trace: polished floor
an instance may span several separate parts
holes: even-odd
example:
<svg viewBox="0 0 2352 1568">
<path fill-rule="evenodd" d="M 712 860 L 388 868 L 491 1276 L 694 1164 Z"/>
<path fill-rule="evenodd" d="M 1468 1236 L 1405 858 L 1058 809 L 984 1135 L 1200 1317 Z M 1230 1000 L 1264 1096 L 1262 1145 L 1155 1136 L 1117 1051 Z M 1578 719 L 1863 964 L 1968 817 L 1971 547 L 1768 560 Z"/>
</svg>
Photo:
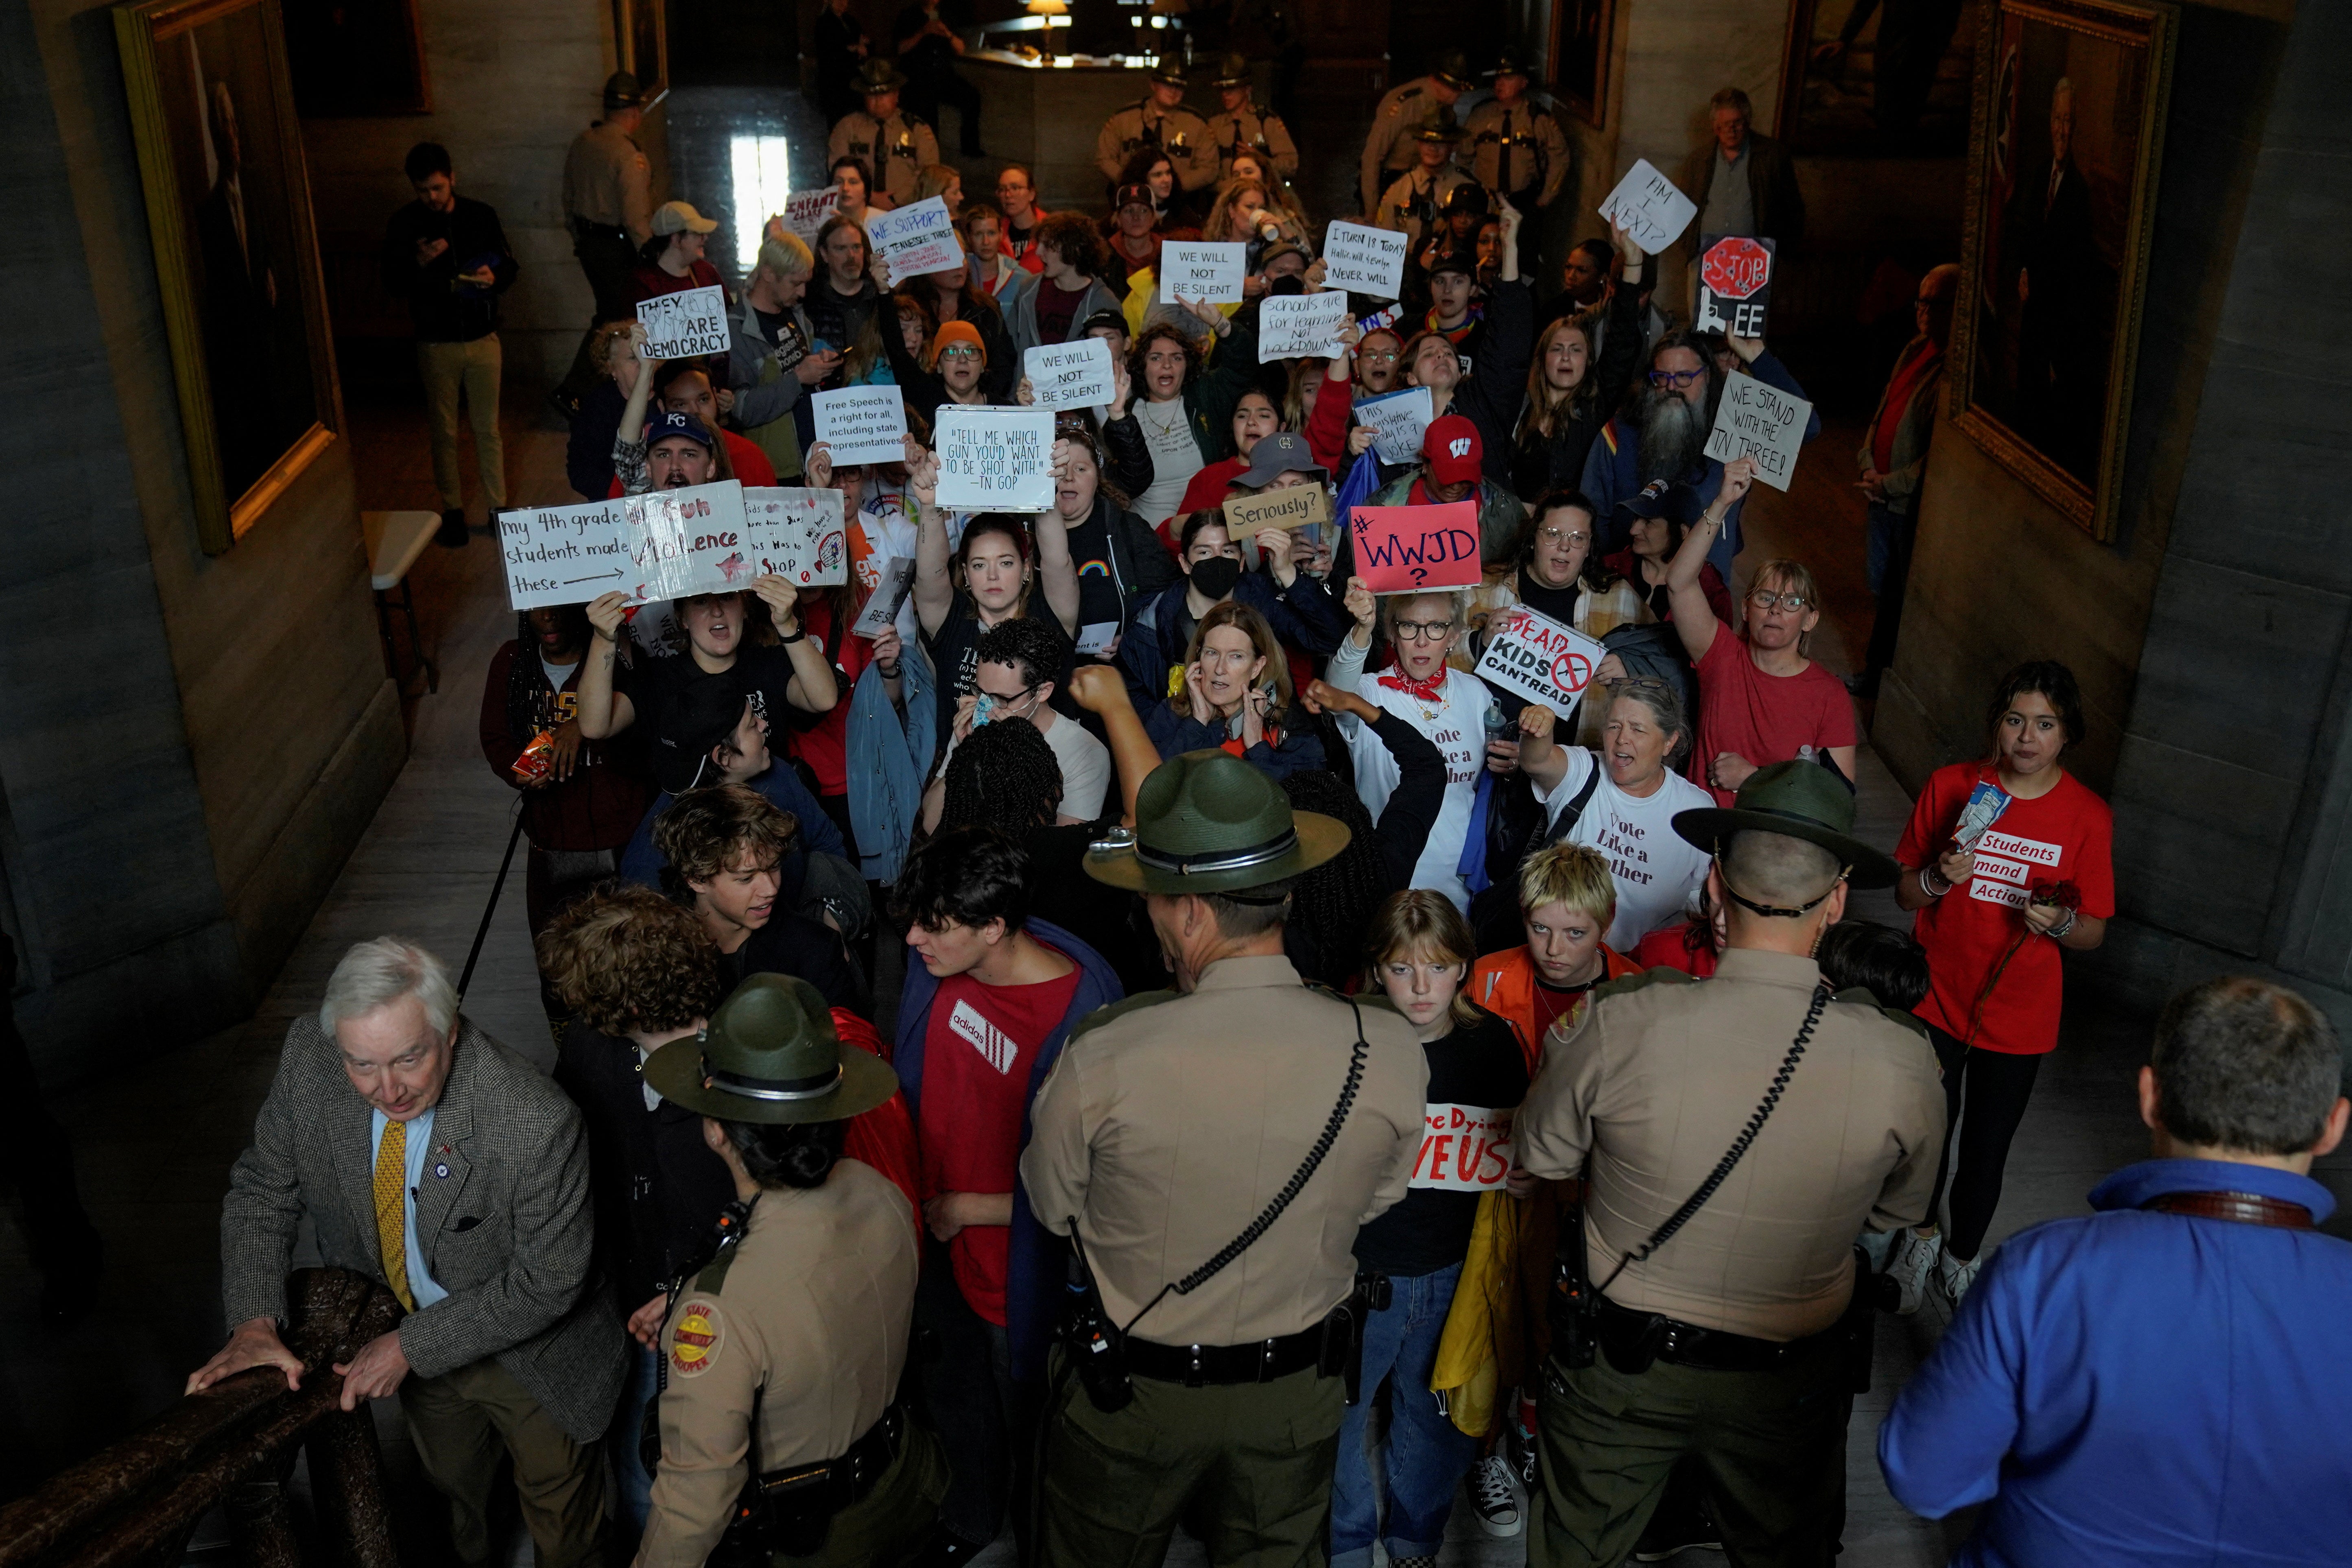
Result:
<svg viewBox="0 0 2352 1568">
<path fill-rule="evenodd" d="M 169 1405 L 186 1373 L 218 1346 L 218 1200 L 270 1078 L 287 1020 L 314 1005 L 326 973 L 351 942 L 394 930 L 462 963 L 508 840 L 514 796 L 483 763 L 474 734 L 484 670 L 494 649 L 514 632 L 485 539 L 458 551 L 429 551 L 415 573 L 426 640 L 442 665 L 440 693 L 410 702 L 410 761 L 259 1012 L 247 1024 L 152 1061 L 126 1080 L 82 1083 L 52 1102 L 75 1140 L 79 1172 L 108 1249 L 71 1323 L 53 1329 L 36 1316 L 36 1279 L 15 1228 L 0 1226 L 0 1499 L 19 1494 Z M 2144 1037 L 2138 1020 L 2076 1014 L 2042 1077 L 2012 1154 L 1994 1240 L 2026 1224 L 2084 1211 L 2083 1195 L 2101 1175 L 2145 1152 L 2130 1091 Z M 1869 608 L 1860 583 L 1861 517 L 1847 472 L 1854 429 L 1836 425 L 1804 453 L 1791 493 L 1759 492 L 1748 511 L 1749 563 L 1786 552 L 1809 560 L 1822 579 L 1829 613 L 1814 654 L 1842 670 L 1867 631 Z M 1871 1452 L 1878 1415 L 1940 1330 L 1943 1315 L 1935 1307 L 1910 1320 L 1879 1320 L 1876 1387 L 1857 1407 L 1850 1445 L 1846 1563 L 1864 1568 L 1908 1568 L 1944 1562 L 1958 1528 L 1915 1519 L 1888 1498 Z M 511 885 L 492 922 L 465 1006 L 477 1023 L 544 1063 L 552 1058 L 516 891 Z M 419 417 L 399 400 L 354 391 L 352 407 L 362 504 L 372 509 L 433 505 Z M 797 110 L 773 121 L 774 92 L 756 110 L 742 89 L 688 89 L 675 101 L 677 152 L 698 169 L 718 171 L 732 137 L 788 126 L 795 171 L 811 142 Z M 511 489 L 522 502 L 571 500 L 562 469 L 562 431 L 519 388 L 505 409 Z M 1888 773 L 1866 752 L 1862 778 L 1863 832 L 1891 846 L 1909 805 Z M 1498 1565 L 1523 1561 L 1523 1542 L 1486 1540 L 1459 1510 L 1444 1562 Z M 389 1402 L 379 1408 L 389 1465 L 406 1477 L 414 1465 Z M 2338 1155 L 2322 1173 L 2341 1196 L 2352 1194 L 2352 1160 Z M 1894 919 L 1884 895 L 1855 912 Z M 1201 1563 L 1198 1548 L 1182 1542 L 1171 1562 Z M 727 255 L 733 236 L 722 230 L 712 253 Z M 1009 1542 L 982 1560 L 1010 1563 Z M 1683 1568 L 1720 1559 L 1689 1552 Z"/>
</svg>

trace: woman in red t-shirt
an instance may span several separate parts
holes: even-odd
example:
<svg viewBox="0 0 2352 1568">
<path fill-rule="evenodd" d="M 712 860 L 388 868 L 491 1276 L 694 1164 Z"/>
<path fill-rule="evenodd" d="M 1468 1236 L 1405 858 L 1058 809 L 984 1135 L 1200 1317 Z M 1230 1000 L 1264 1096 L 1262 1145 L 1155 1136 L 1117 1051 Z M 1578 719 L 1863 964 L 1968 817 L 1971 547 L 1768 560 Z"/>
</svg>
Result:
<svg viewBox="0 0 2352 1568">
<path fill-rule="evenodd" d="M 1805 639 L 1820 621 L 1819 595 L 1810 573 L 1801 563 L 1776 559 L 1758 570 L 1748 598 L 1747 630 L 1738 634 L 1718 616 L 1704 588 L 1702 570 L 1728 510 L 1751 487 L 1756 471 L 1751 458 L 1726 464 L 1717 495 L 1692 525 L 1668 568 L 1666 584 L 1673 611 L 1672 623 L 1696 670 L 1699 694 L 1696 744 L 1687 765 L 1691 781 L 1711 788 L 1720 807 L 1733 806 L 1739 785 L 1757 770 L 1776 762 L 1826 759 L 1851 786 L 1855 778 L 1856 733 L 1851 700 L 1838 678 L 1805 657 Z M 1606 659 L 1596 674 L 1606 680 L 1615 673 Z"/>
<path fill-rule="evenodd" d="M 2063 663 L 2032 660 L 2008 673 L 1990 709 L 1993 756 L 1937 770 L 1919 796 L 1895 856 L 1907 873 L 1895 886 L 1899 904 L 1916 914 L 1914 933 L 1929 956 L 1930 989 L 1916 1013 L 1929 1025 L 1942 1068 L 1948 1106 L 1948 1138 L 1937 1182 L 1939 1194 L 1949 1173 L 1950 1228 L 1941 1246 L 1940 1279 L 1955 1304 L 1977 1275 L 1980 1246 L 2000 1198 L 2005 1159 L 2042 1059 L 2057 1042 L 2063 984 L 2060 947 L 2086 952 L 2100 946 L 2113 907 L 2111 809 L 2058 763 L 2062 752 L 2083 738 L 2082 704 L 2075 679 Z M 1894 1266 L 1906 1312 L 1916 1310 L 1929 1269 L 1937 1264 L 1938 1238 L 1933 1223 L 1917 1231 Z M 1957 1150 L 1949 1138 L 1955 1121 L 1963 1128 Z"/>
</svg>

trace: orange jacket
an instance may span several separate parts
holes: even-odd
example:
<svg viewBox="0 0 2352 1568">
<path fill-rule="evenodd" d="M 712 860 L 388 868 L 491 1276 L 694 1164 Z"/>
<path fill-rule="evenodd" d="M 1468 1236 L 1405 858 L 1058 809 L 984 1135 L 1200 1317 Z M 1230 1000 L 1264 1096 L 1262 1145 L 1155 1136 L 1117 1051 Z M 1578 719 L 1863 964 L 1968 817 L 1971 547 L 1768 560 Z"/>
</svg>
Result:
<svg viewBox="0 0 2352 1568">
<path fill-rule="evenodd" d="M 1473 970 L 1471 1000 L 1508 1022 L 1523 1050 L 1531 1081 L 1543 1060 L 1543 1041 L 1536 1032 L 1536 968 L 1525 945 L 1480 958 Z M 1603 981 L 1640 972 L 1643 967 L 1603 943 L 1601 948 L 1604 967 Z M 1580 1018 L 1584 1004 L 1581 998 L 1562 1021 L 1571 1025 Z"/>
</svg>

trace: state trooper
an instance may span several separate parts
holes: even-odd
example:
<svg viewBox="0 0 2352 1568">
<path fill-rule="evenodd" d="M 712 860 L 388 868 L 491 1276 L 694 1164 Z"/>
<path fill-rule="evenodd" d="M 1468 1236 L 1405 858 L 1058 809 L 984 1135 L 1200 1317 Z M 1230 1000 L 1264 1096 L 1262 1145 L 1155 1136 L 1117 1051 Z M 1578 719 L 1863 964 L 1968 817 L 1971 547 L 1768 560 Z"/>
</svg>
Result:
<svg viewBox="0 0 2352 1568">
<path fill-rule="evenodd" d="M 1532 80 L 1525 50 L 1515 46 L 1502 49 L 1493 74 L 1494 96 L 1472 110 L 1465 125 L 1470 176 L 1532 219 L 1558 196 L 1571 165 L 1568 142 L 1555 115 L 1528 97 Z M 1540 232 L 1540 222 L 1532 220 L 1521 226 L 1523 244 L 1533 244 Z M 1533 258 L 1522 253 L 1522 272 L 1529 270 Z"/>
<path fill-rule="evenodd" d="M 1268 774 L 1223 750 L 1173 756 L 1140 786 L 1134 832 L 1089 851 L 1087 875 L 1142 896 L 1178 988 L 1135 996 L 1081 1021 L 1039 1090 L 1021 1172 L 1035 1215 L 1049 1232 L 1074 1238 L 1071 1303 L 1047 1400 L 1037 1528 L 1038 1563 L 1055 1568 L 1160 1562 L 1179 1520 L 1203 1542 L 1212 1563 L 1320 1562 L 1350 1359 L 1375 1284 L 1360 1280 L 1352 1251 L 1358 1228 L 1404 1197 L 1419 1149 L 1428 1068 L 1409 1025 L 1381 999 L 1346 999 L 1304 983 L 1283 952 L 1283 924 L 1295 879 L 1343 849 L 1349 829 L 1328 816 L 1296 810 Z"/>
<path fill-rule="evenodd" d="M 1432 74 L 1408 81 L 1387 92 L 1377 106 L 1361 160 L 1360 184 L 1364 213 L 1375 214 L 1383 190 L 1415 164 L 1412 137 L 1433 107 L 1443 106 L 1449 110 L 1472 86 L 1467 58 L 1460 49 L 1449 49 L 1441 55 Z"/>
<path fill-rule="evenodd" d="M 1141 148 L 1156 147 L 1169 157 L 1183 193 L 1196 192 L 1213 184 L 1219 173 L 1215 143 L 1207 122 L 1182 104 L 1189 79 L 1178 57 L 1162 55 L 1151 71 L 1150 93 L 1135 104 L 1109 116 L 1098 133 L 1095 162 L 1108 183 L 1117 184 L 1129 158 Z"/>
<path fill-rule="evenodd" d="M 845 116 L 833 127 L 828 144 L 828 162 L 848 156 L 863 159 L 873 172 L 874 188 L 869 194 L 870 205 L 883 210 L 913 202 L 922 169 L 941 163 L 939 142 L 932 127 L 921 118 L 900 109 L 900 92 L 908 79 L 889 60 L 869 58 L 856 74 L 852 86 L 864 96 L 865 110 Z"/>
<path fill-rule="evenodd" d="M 1412 137 L 1417 154 L 1417 164 L 1395 180 L 1381 196 L 1372 219 L 1380 226 L 1406 234 L 1410 251 L 1415 251 L 1436 226 L 1450 194 L 1470 178 L 1453 160 L 1462 132 L 1450 108 L 1433 104 Z"/>
<path fill-rule="evenodd" d="M 652 237 L 648 161 L 634 136 L 643 119 L 643 93 L 638 80 L 628 72 L 614 72 L 602 89 L 604 116 L 575 137 L 567 153 L 563 177 L 563 206 L 575 253 L 593 294 L 597 321 L 630 318 L 636 295 L 631 276 L 638 259 L 638 247 Z"/>
<path fill-rule="evenodd" d="M 1213 84 L 1220 95 L 1222 109 L 1206 121 L 1216 149 L 1218 180 L 1229 177 L 1236 153 L 1254 151 L 1266 163 L 1268 174 L 1286 181 L 1297 174 L 1301 160 L 1295 142 L 1281 117 L 1256 106 L 1253 99 L 1250 60 L 1241 53 L 1225 54 Z"/>
<path fill-rule="evenodd" d="M 847 1121 L 888 1100 L 898 1089 L 893 1069 L 867 1051 L 841 1044 L 823 994 L 801 978 L 761 973 L 748 980 L 715 1011 L 706 1028 L 657 1048 L 643 1066 L 644 1085 L 685 1110 L 701 1113 L 704 1142 L 726 1166 L 735 1186 L 718 1255 L 676 1289 L 660 1334 L 659 1457 L 637 1568 L 699 1568 L 708 1561 L 869 1568 L 911 1563 L 931 1535 L 947 1474 L 935 1439 L 896 1403 L 908 1345 L 919 1258 L 915 1209 L 888 1177 L 842 1153 Z"/>
</svg>

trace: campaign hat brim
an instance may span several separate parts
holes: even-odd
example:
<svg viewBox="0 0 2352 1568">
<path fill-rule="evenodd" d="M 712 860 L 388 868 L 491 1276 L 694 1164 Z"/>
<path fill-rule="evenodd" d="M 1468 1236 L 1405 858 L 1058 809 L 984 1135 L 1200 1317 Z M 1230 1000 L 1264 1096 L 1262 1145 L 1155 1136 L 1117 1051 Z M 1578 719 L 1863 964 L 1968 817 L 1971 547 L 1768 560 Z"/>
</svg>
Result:
<svg viewBox="0 0 2352 1568">
<path fill-rule="evenodd" d="M 1348 846 L 1351 829 L 1337 819 L 1319 813 L 1297 811 L 1292 815 L 1296 843 L 1279 858 L 1229 869 L 1187 872 L 1146 864 L 1138 856 L 1133 842 L 1091 848 L 1084 863 L 1087 875 L 1104 884 L 1132 892 L 1173 895 L 1237 892 L 1293 878 L 1331 860 Z"/>
<path fill-rule="evenodd" d="M 839 1048 L 839 1075 L 830 1089 L 806 1098 L 773 1100 L 737 1092 L 712 1081 L 704 1063 L 705 1042 L 697 1036 L 688 1036 L 657 1048 L 644 1065 L 644 1080 L 666 1099 L 688 1110 L 723 1121 L 772 1124 L 805 1123 L 845 1120 L 887 1102 L 900 1087 L 893 1068 L 866 1050 L 845 1043 Z"/>
<path fill-rule="evenodd" d="M 1858 839 L 1809 818 L 1775 811 L 1734 807 L 1696 808 L 1675 814 L 1671 824 L 1681 837 L 1712 856 L 1718 853 L 1725 840 L 1735 832 L 1752 830 L 1797 837 L 1826 848 L 1848 868 L 1847 880 L 1859 889 L 1881 889 L 1892 886 L 1901 874 L 1902 867 L 1889 856 Z"/>
</svg>

